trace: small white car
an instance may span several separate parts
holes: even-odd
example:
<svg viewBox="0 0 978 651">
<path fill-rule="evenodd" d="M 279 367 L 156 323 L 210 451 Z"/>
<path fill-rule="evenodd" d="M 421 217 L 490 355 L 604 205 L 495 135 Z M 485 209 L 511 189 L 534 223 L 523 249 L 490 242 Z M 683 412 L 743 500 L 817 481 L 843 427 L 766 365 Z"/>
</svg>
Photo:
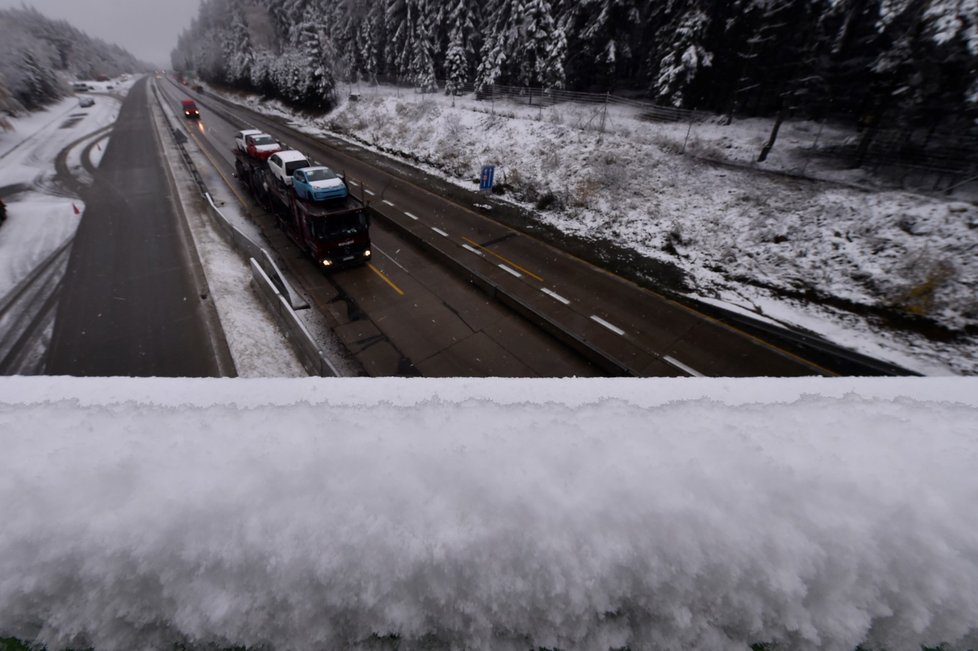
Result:
<svg viewBox="0 0 978 651">
<path fill-rule="evenodd" d="M 93 98 L 87 96 L 79 99 L 79 107 L 85 108 L 93 106 L 95 102 Z"/>
<path fill-rule="evenodd" d="M 245 152 L 247 151 L 247 146 L 245 140 L 246 136 L 253 135 L 258 135 L 263 133 L 262 131 L 255 129 L 248 129 L 236 133 L 235 138 L 235 142 L 236 146 L 240 151 Z"/>
<path fill-rule="evenodd" d="M 278 181 L 289 187 L 292 183 L 292 174 L 299 169 L 312 166 L 310 162 L 301 152 L 294 150 L 286 150 L 274 153 L 268 159 L 268 166 L 271 173 Z"/>
</svg>

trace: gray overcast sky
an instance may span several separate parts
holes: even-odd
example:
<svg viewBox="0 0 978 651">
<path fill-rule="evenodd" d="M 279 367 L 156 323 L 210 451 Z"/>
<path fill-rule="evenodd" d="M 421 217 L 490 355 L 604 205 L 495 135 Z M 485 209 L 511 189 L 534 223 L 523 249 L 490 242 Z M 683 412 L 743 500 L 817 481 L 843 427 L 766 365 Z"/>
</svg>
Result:
<svg viewBox="0 0 978 651">
<path fill-rule="evenodd" d="M 0 0 L 0 8 L 10 8 L 19 7 L 23 4 L 34 7 L 49 18 L 62 19 L 90 35 L 121 46 L 146 62 L 169 67 L 170 51 L 175 47 L 178 34 L 186 27 L 197 14 L 200 0 Z"/>
</svg>

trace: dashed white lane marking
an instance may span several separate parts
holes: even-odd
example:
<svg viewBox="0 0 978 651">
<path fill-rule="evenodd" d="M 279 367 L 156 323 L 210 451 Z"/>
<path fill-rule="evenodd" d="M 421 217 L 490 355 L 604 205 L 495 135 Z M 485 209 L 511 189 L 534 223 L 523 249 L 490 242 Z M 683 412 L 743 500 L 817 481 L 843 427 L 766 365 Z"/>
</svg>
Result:
<svg viewBox="0 0 978 651">
<path fill-rule="evenodd" d="M 393 207 L 396 205 L 391 202 L 385 199 L 386 200 L 382 200 L 382 204 L 383 203 L 391 207 Z"/>
<path fill-rule="evenodd" d="M 703 374 L 675 359 L 670 356 L 664 356 L 663 359 L 670 364 L 684 371 L 690 375 L 696 377 L 705 377 Z"/>
<path fill-rule="evenodd" d="M 482 252 L 467 244 L 463 244 L 462 247 L 467 250 L 481 257 L 484 257 L 484 254 Z"/>
<path fill-rule="evenodd" d="M 414 220 L 418 220 L 418 217 L 410 213 L 405 211 L 404 214 L 410 218 Z"/>
<path fill-rule="evenodd" d="M 569 305 L 571 301 L 564 297 L 546 288 L 541 288 L 540 291 L 560 302 L 565 305 Z"/>
<path fill-rule="evenodd" d="M 355 186 L 359 186 L 361 184 L 356 181 L 350 180 L 348 183 Z"/>
<path fill-rule="evenodd" d="M 501 269 L 514 276 L 518 278 L 522 278 L 522 274 L 507 266 L 502 264 L 496 265 Z"/>
<path fill-rule="evenodd" d="M 621 336 L 625 334 L 625 332 L 616 326 L 601 318 L 593 314 L 590 318 L 601 325 L 615 333 Z"/>
<path fill-rule="evenodd" d="M 438 228 L 432 226 L 432 230 L 440 235 L 444 237 L 449 237 L 448 233 Z"/>
<path fill-rule="evenodd" d="M 374 197 L 376 193 L 375 192 L 368 189 L 364 188 L 365 192 L 370 195 Z"/>
</svg>

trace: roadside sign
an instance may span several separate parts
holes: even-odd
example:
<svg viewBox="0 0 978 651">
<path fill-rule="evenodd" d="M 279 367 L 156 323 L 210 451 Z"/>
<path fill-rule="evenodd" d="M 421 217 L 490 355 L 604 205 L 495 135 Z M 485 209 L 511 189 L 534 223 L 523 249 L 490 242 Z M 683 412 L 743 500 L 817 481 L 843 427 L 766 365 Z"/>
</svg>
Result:
<svg viewBox="0 0 978 651">
<path fill-rule="evenodd" d="M 491 191 L 493 184 L 495 167 L 492 165 L 483 165 L 480 177 L 480 191 L 487 193 Z"/>
</svg>

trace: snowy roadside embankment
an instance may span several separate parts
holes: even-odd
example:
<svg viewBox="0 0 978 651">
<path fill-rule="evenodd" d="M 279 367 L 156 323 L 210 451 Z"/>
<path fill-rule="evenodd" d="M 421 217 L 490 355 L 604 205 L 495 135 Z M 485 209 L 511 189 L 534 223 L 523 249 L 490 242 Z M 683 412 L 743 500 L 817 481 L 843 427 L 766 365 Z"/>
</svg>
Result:
<svg viewBox="0 0 978 651">
<path fill-rule="evenodd" d="M 117 87 L 118 98 L 95 94 L 95 104 L 87 108 L 80 107 L 78 97 L 70 96 L 44 110 L 11 119 L 12 131 L 0 133 L 0 193 L 8 209 L 8 219 L 0 229 L 0 297 L 26 276 L 47 256 L 75 234 L 80 220 L 79 213 L 84 210 L 84 203 L 57 173 L 56 164 L 59 155 L 64 154 L 67 170 L 79 183 L 90 184 L 90 176 L 83 166 L 82 156 L 87 155 L 92 166 L 97 166 L 111 134 L 103 131 L 115 122 L 121 107 L 121 99 L 132 84 L 128 82 Z M 97 141 L 98 145 L 89 150 L 86 145 Z"/>
<path fill-rule="evenodd" d="M 370 638 L 396 634 L 402 650 L 433 641 L 468 649 L 744 648 L 751 642 L 777 642 L 778 648 L 850 650 L 858 644 L 895 651 L 946 642 L 965 648 L 978 642 L 978 430 L 978 380 L 464 380 L 99 380 L 0 378 L 0 520 L 0 634 L 57 647 L 91 646 L 99 650 L 170 647 L 179 642 L 294 648 L 392 648 L 395 641 Z"/>
</svg>

